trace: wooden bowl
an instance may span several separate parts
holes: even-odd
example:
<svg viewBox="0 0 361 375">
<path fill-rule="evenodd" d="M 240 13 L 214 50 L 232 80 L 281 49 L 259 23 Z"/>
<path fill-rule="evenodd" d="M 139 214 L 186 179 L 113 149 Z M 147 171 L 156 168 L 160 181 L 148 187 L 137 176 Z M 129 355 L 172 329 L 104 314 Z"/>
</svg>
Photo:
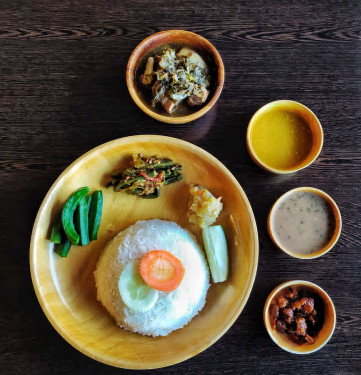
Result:
<svg viewBox="0 0 361 375">
<path fill-rule="evenodd" d="M 289 100 L 278 100 L 269 103 L 260 108 L 252 117 L 248 125 L 246 139 L 248 151 L 254 162 L 261 167 L 269 172 L 277 174 L 286 174 L 295 172 L 307 167 L 308 166 L 313 163 L 320 153 L 323 145 L 323 129 L 316 115 L 307 107 L 300 103 Z M 312 134 L 312 145 L 307 155 L 298 163 L 288 168 L 276 168 L 271 166 L 261 159 L 255 150 L 252 140 L 254 127 L 258 120 L 265 114 L 275 110 L 279 110 L 288 111 L 294 113 L 303 119 L 308 126 Z"/>
<path fill-rule="evenodd" d="M 175 364 L 193 356 L 209 347 L 227 331 L 243 309 L 253 286 L 258 262 L 258 240 L 256 224 L 251 207 L 243 190 L 231 173 L 214 157 L 200 148 L 187 142 L 173 138 L 153 135 L 142 135 L 118 139 L 102 145 L 83 155 L 66 169 L 51 187 L 40 208 L 33 229 L 30 251 L 30 261 L 32 280 L 39 302 L 47 317 L 56 330 L 74 347 L 90 357 L 112 366 L 134 369 L 151 369 Z M 230 275 L 226 282 L 214 284 L 209 289 L 205 307 L 188 325 L 164 337 L 153 338 L 129 332 L 118 327 L 108 313 L 97 300 L 95 282 L 93 274 L 100 254 L 105 245 L 120 231 L 139 220 L 158 218 L 173 221 L 192 232 L 202 245 L 201 230 L 188 222 L 187 211 L 190 183 L 199 184 L 207 188 L 217 197 L 221 196 L 224 207 L 216 223 L 223 226 L 228 241 L 230 261 Z M 69 194 L 81 186 L 89 186 L 90 191 L 101 189 L 104 195 L 104 206 L 102 219 L 97 240 L 84 247 L 72 247 L 67 258 L 62 258 L 54 253 L 53 244 L 48 240 L 53 222 Z M 159 198 L 150 200 L 144 199 L 121 192 L 117 193 L 104 188 L 111 171 L 128 167 L 132 153 L 155 154 L 170 158 L 183 165 L 184 180 L 163 188 Z M 233 215 L 234 223 L 230 223 L 229 215 Z"/>
<path fill-rule="evenodd" d="M 312 259 L 317 258 L 325 254 L 333 248 L 337 242 L 340 236 L 342 228 L 342 220 L 340 211 L 336 203 L 328 194 L 321 190 L 311 187 L 300 187 L 291 190 L 282 195 L 274 204 L 271 209 L 268 216 L 267 225 L 269 234 L 272 240 L 277 247 L 289 255 L 296 258 L 303 259 Z M 280 203 L 289 196 L 297 192 L 302 192 L 302 191 L 316 194 L 320 196 L 327 202 L 331 209 L 334 215 L 335 223 L 333 234 L 331 238 L 327 244 L 314 253 L 302 254 L 284 246 L 277 238 L 273 224 L 273 219 L 276 211 Z"/>
<path fill-rule="evenodd" d="M 293 280 L 284 283 L 275 288 L 270 294 L 265 302 L 263 314 L 264 323 L 267 331 L 271 338 L 278 346 L 287 351 L 294 354 L 310 354 L 322 348 L 330 339 L 334 331 L 336 323 L 336 312 L 332 301 L 328 294 L 319 286 L 311 282 L 299 280 Z M 289 287 L 308 290 L 309 291 L 319 295 L 323 301 L 324 313 L 324 322 L 322 327 L 315 339 L 314 344 L 303 343 L 305 344 L 299 344 L 295 343 L 289 339 L 287 334 L 282 334 L 271 328 L 269 309 L 273 300 Z"/>
<path fill-rule="evenodd" d="M 134 101 L 138 106 L 142 110 L 148 115 L 157 120 L 168 123 L 177 124 L 186 123 L 197 119 L 204 115 L 213 107 L 221 93 L 224 83 L 224 77 L 225 75 L 223 62 L 220 55 L 214 46 L 207 40 L 199 35 L 188 31 L 180 30 L 167 30 L 152 35 L 143 40 L 135 49 L 131 55 L 127 65 L 126 80 L 129 92 Z M 204 56 L 208 58 L 216 71 L 215 76 L 211 77 L 216 81 L 213 85 L 213 89 L 205 105 L 201 106 L 199 110 L 190 114 L 185 116 L 167 115 L 157 112 L 157 110 L 151 107 L 150 103 L 146 103 L 142 98 L 137 88 L 136 81 L 136 76 L 137 68 L 143 56 L 148 53 L 151 49 L 168 44 L 184 44 L 199 52 Z"/>
</svg>

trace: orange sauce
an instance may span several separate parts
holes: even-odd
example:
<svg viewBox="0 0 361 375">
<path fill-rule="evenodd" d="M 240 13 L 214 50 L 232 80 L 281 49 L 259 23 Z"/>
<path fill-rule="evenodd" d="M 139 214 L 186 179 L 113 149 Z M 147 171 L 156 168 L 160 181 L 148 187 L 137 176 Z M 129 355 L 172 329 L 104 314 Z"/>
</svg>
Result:
<svg viewBox="0 0 361 375">
<path fill-rule="evenodd" d="M 251 142 L 255 153 L 260 161 L 272 168 L 283 170 L 292 169 L 304 161 L 310 153 L 312 147 L 313 139 L 312 131 L 307 123 L 301 116 L 296 113 L 286 109 L 276 108 L 268 111 L 262 114 L 256 119 L 252 129 Z"/>
</svg>

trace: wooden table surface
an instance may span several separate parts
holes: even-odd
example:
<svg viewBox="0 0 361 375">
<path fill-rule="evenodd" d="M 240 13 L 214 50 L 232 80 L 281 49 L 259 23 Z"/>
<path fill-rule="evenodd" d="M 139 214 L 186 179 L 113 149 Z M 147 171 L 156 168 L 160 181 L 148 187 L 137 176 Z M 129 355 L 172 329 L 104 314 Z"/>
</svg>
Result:
<svg viewBox="0 0 361 375">
<path fill-rule="evenodd" d="M 228 0 L 206 1 L 100 1 L 86 0 L 54 2 L 42 0 L 22 1 L 0 1 L 0 220 L 1 224 L 0 323 L 0 374 L 107 374 L 134 373 L 101 364 L 83 355 L 62 339 L 47 320 L 36 298 L 31 282 L 29 266 L 29 248 L 32 226 L 39 207 L 46 193 L 59 174 L 74 160 L 90 149 L 110 140 L 136 134 L 162 134 L 189 141 L 209 151 L 229 168 L 243 187 L 253 208 L 259 232 L 260 255 L 257 276 L 251 295 L 241 315 L 225 335 L 211 347 L 187 361 L 155 372 L 161 374 L 299 373 L 352 374 L 361 373 L 361 289 L 359 284 L 361 263 L 360 200 L 361 159 L 360 155 L 361 101 L 361 2 L 357 0 L 298 1 L 294 0 L 237 2 Z M 226 83 L 216 108 L 201 119 L 189 124 L 169 125 L 157 122 L 141 112 L 129 96 L 125 82 L 125 70 L 128 58 L 137 44 L 152 33 L 168 29 L 184 29 L 196 32 L 210 40 L 220 52 L 225 65 Z M 247 125 L 253 113 L 264 104 L 277 99 L 293 99 L 309 106 L 318 116 L 323 126 L 325 139 L 322 153 L 313 165 L 295 174 L 281 177 L 264 172 L 252 162 L 246 150 L 245 137 Z M 267 294 L 280 283 L 292 279 L 303 279 L 317 283 L 331 295 L 337 311 L 337 326 L 331 341 L 319 352 L 306 356 L 296 356 L 283 351 L 272 342 L 263 326 L 262 310 Z M 338 204 L 343 218 L 343 231 L 338 243 L 327 255 L 315 260 L 305 261 L 293 259 L 277 249 L 267 235 L 266 216 L 272 204 L 281 194 L 294 187 L 307 185 L 319 188 L 330 194 Z"/>
</svg>

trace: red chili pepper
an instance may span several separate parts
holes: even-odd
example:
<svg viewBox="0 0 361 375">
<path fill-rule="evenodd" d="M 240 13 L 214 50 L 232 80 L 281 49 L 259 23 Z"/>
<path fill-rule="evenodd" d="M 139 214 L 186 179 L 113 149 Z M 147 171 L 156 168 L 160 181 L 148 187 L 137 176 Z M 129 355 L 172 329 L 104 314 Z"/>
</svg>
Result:
<svg viewBox="0 0 361 375">
<path fill-rule="evenodd" d="M 146 180 L 151 181 L 161 182 L 163 177 L 163 173 L 162 172 L 160 173 L 155 177 L 150 177 L 145 174 L 147 173 L 142 172 L 138 173 L 146 179 Z"/>
<path fill-rule="evenodd" d="M 161 173 L 163 172 L 159 173 L 155 179 L 159 182 L 161 182 L 163 178 L 163 173 Z"/>
</svg>

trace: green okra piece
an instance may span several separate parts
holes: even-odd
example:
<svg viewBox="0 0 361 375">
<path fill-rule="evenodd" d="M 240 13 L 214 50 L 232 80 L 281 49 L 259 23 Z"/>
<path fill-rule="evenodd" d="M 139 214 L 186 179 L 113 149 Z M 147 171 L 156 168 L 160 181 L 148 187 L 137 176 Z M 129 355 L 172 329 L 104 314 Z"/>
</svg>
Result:
<svg viewBox="0 0 361 375">
<path fill-rule="evenodd" d="M 89 218 L 89 237 L 91 241 L 97 239 L 97 236 L 101 220 L 103 207 L 103 196 L 102 191 L 98 190 L 92 193 L 92 199 L 90 207 Z"/>
<path fill-rule="evenodd" d="M 122 189 L 126 189 L 127 188 L 132 184 L 137 181 L 142 180 L 144 180 L 144 177 L 142 176 L 138 176 L 127 180 L 122 180 L 114 187 L 114 191 L 117 192 Z"/>
<path fill-rule="evenodd" d="M 116 192 L 117 192 L 125 186 L 127 185 L 125 181 L 123 180 L 122 180 L 116 185 L 115 185 L 113 190 Z"/>
<path fill-rule="evenodd" d="M 62 257 L 66 257 L 68 254 L 71 247 L 71 242 L 67 239 L 66 238 L 65 242 L 57 246 L 56 253 Z"/>
<path fill-rule="evenodd" d="M 160 189 L 158 188 L 156 188 L 154 192 L 154 193 L 146 195 L 141 195 L 142 198 L 147 199 L 151 199 L 158 198 L 160 195 Z"/>
<path fill-rule="evenodd" d="M 154 169 L 162 169 L 172 167 L 174 165 L 174 161 L 169 159 L 165 159 L 163 160 L 158 164 L 154 164 Z"/>
<path fill-rule="evenodd" d="M 137 195 L 143 192 L 143 189 L 139 188 L 136 188 L 132 190 L 129 192 L 133 195 Z"/>
<path fill-rule="evenodd" d="M 80 240 L 80 237 L 75 228 L 74 221 L 74 213 L 78 205 L 80 200 L 89 192 L 89 187 L 83 187 L 78 189 L 71 194 L 68 198 L 63 207 L 61 216 L 62 218 L 62 225 L 67 238 L 73 244 L 77 246 Z"/>
<path fill-rule="evenodd" d="M 89 213 L 92 197 L 91 195 L 86 195 L 80 200 L 77 208 L 75 212 L 75 216 L 76 226 L 79 232 L 80 238 L 79 245 L 85 245 L 89 244 L 89 228 L 88 219 Z"/>
<path fill-rule="evenodd" d="M 164 185 L 168 185 L 174 183 L 183 179 L 183 175 L 181 173 L 180 175 L 169 178 L 165 180 Z"/>
<path fill-rule="evenodd" d="M 50 240 L 54 243 L 59 244 L 62 242 L 62 221 L 61 212 L 57 217 L 55 222 L 52 228 Z"/>
</svg>

